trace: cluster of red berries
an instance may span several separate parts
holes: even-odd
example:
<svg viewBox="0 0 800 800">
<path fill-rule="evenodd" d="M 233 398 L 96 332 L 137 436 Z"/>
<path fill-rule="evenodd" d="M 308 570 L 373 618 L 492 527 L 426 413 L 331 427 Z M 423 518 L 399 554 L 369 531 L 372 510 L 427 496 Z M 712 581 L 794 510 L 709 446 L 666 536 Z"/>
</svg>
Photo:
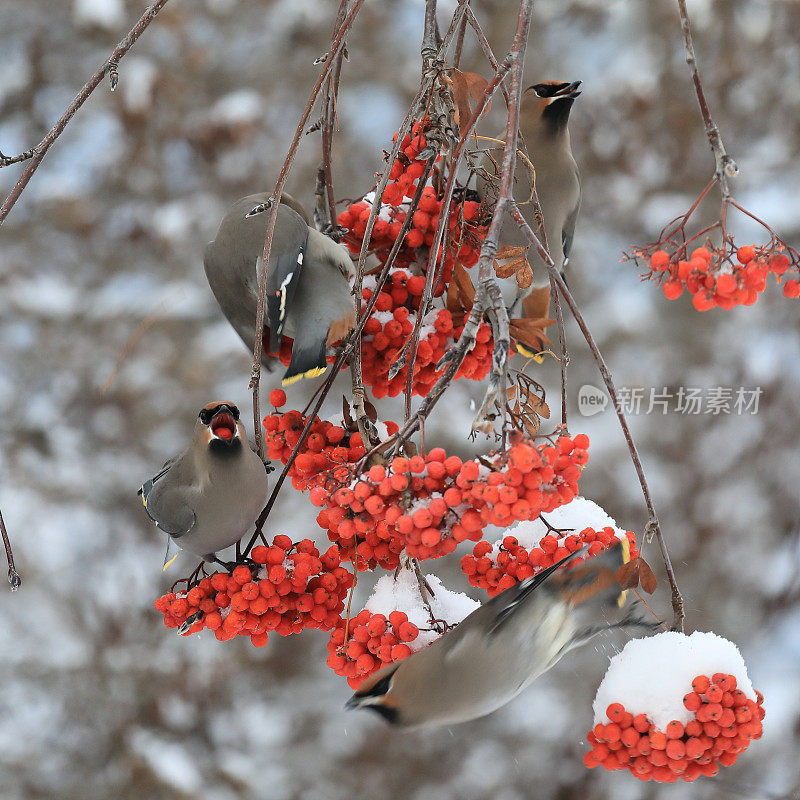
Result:
<svg viewBox="0 0 800 800">
<path fill-rule="evenodd" d="M 390 171 L 388 183 L 383 193 L 381 209 L 374 225 L 369 247 L 384 255 L 391 249 L 399 235 L 418 182 L 425 171 L 424 160 L 418 160 L 420 154 L 428 145 L 424 132 L 430 120 L 425 118 L 414 123 L 410 134 L 406 134 L 401 144 L 401 150 Z M 480 244 L 486 229 L 477 224 L 481 204 L 471 200 L 451 204 L 449 224 L 451 247 L 445 258 L 443 280 L 449 281 L 455 257 L 467 268 L 477 263 Z M 442 204 L 432 186 L 425 186 L 420 201 L 404 240 L 405 253 L 398 254 L 399 263 L 409 263 L 416 260 L 413 251 L 417 248 L 432 246 L 441 211 Z M 354 254 L 360 251 L 375 194 L 371 193 L 351 205 L 337 217 L 339 225 L 349 230 L 343 242 Z"/>
<path fill-rule="evenodd" d="M 316 417 L 308 435 L 288 473 L 294 487 L 301 491 L 324 484 L 330 480 L 344 480 L 348 473 L 348 468 L 359 461 L 366 454 L 360 434 Z M 298 410 L 291 410 L 284 413 L 277 412 L 286 402 L 286 395 L 283 390 L 275 389 L 270 394 L 270 402 L 276 409 L 276 413 L 266 415 L 263 420 L 266 451 L 269 458 L 286 464 L 299 439 L 307 420 Z M 398 424 L 388 420 L 386 424 L 387 432 L 391 435 L 398 431 Z"/>
<path fill-rule="evenodd" d="M 250 555 L 255 566 L 239 565 L 230 573 L 218 572 L 204 578 L 187 592 L 165 594 L 155 602 L 156 609 L 163 613 L 167 628 L 180 628 L 183 634 L 197 633 L 204 628 L 212 629 L 219 640 L 228 640 L 237 635 L 248 635 L 255 646 L 266 645 L 269 632 L 274 631 L 283 636 L 298 632 L 305 628 L 332 629 L 339 623 L 345 596 L 353 581 L 353 575 L 341 565 L 339 549 L 333 544 L 322 556 L 311 540 L 305 539 L 295 545 L 287 535 L 277 535 L 270 546 L 256 546 Z"/>
<path fill-rule="evenodd" d="M 474 460 L 463 461 L 457 456 L 448 457 L 442 448 L 434 448 L 426 456 L 398 457 L 385 467 L 376 464 L 352 485 L 342 487 L 330 494 L 319 486 L 310 492 L 310 500 L 321 509 L 316 520 L 339 546 L 345 559 L 355 561 L 358 570 L 372 569 L 377 565 L 387 569 L 397 568 L 401 551 L 420 560 L 440 557 L 451 553 L 461 541 L 480 539 L 487 524 L 506 527 L 517 521 L 530 520 L 571 500 L 577 493 L 578 480 L 585 460 L 588 438 L 582 435 L 579 448 L 570 437 L 560 437 L 555 446 L 546 444 L 536 447 L 525 441 L 512 445 L 506 454 L 497 455 L 490 468 Z"/>
<path fill-rule="evenodd" d="M 348 622 L 343 619 L 333 631 L 327 646 L 329 652 L 327 663 L 337 674 L 346 678 L 351 688 L 355 689 L 365 678 L 385 665 L 402 659 L 422 648 L 423 644 L 416 641 L 420 632 L 418 626 L 409 621 L 406 613 L 398 610 L 391 612 L 388 617 L 382 614 L 373 614 L 365 608 Z"/>
<path fill-rule="evenodd" d="M 694 307 L 700 312 L 716 307 L 728 310 L 738 305 L 751 305 L 755 303 L 759 294 L 765 289 L 769 272 L 773 273 L 780 279 L 791 267 L 791 258 L 786 254 L 770 248 L 749 246 L 739 247 L 734 256 L 726 248 L 712 249 L 701 247 L 694 250 L 688 260 L 677 259 L 664 250 L 658 250 L 649 257 L 651 277 L 657 274 L 665 276 L 662 288 L 667 299 L 675 299 L 681 295 L 685 287 L 691 295 Z M 800 296 L 800 281 L 793 279 L 784 282 L 783 292 L 787 297 L 794 298 Z"/>
<path fill-rule="evenodd" d="M 693 719 L 684 724 L 677 720 L 670 721 L 664 731 L 657 730 L 644 713 L 634 716 L 619 703 L 610 703 L 606 712 L 608 724 L 597 723 L 587 737 L 592 749 L 584 755 L 584 763 L 591 768 L 601 765 L 608 770 L 627 769 L 639 779 L 673 783 L 679 780 L 692 781 L 701 775 L 712 776 L 717 774 L 720 766 L 731 766 L 752 741 L 762 736 L 763 697 L 757 692 L 757 701 L 750 699 L 737 686 L 736 677 L 718 672 L 711 677 L 700 675 L 692 681 L 692 691 L 683 698 L 684 706 L 693 713 Z"/>
<path fill-rule="evenodd" d="M 476 542 L 471 555 L 465 555 L 461 560 L 461 568 L 467 577 L 470 585 L 482 588 L 492 597 L 519 582 L 535 575 L 588 544 L 587 559 L 612 546 L 618 540 L 614 529 L 607 527 L 599 530 L 587 528 L 578 533 L 560 537 L 548 533 L 541 539 L 538 546 L 528 550 L 512 536 L 507 536 L 495 543 L 494 547 L 485 541 Z M 633 531 L 627 531 L 626 535 L 632 559 L 639 555 Z M 576 558 L 572 563 L 584 560 Z"/>
<path fill-rule="evenodd" d="M 390 379 L 389 372 L 412 333 L 426 279 L 421 276 L 413 276 L 405 270 L 396 268 L 378 295 L 373 312 L 364 327 L 362 346 L 363 378 L 375 398 L 399 395 L 405 388 L 408 368 L 407 364 Z M 449 309 L 431 310 L 423 321 L 414 367 L 413 395 L 427 395 L 441 373 L 436 371 L 436 366 L 446 351 L 460 335 L 462 327 L 455 328 Z M 474 347 L 465 357 L 455 377 L 482 380 L 491 368 L 493 346 L 490 326 L 484 323 L 478 330 Z M 369 300 L 373 292 L 373 288 L 364 288 L 363 293 L 364 301 Z"/>
</svg>

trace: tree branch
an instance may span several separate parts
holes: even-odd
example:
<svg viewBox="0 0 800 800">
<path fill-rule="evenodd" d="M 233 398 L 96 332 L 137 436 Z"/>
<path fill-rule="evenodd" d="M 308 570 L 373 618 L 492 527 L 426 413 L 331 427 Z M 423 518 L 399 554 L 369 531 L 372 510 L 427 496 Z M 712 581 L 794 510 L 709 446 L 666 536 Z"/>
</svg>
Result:
<svg viewBox="0 0 800 800">
<path fill-rule="evenodd" d="M 21 579 L 15 567 L 15 563 L 9 536 L 2 516 L 2 512 L 0 510 L 0 533 L 5 549 L 8 566 L 8 578 L 12 591 L 16 591 L 21 584 Z"/>
<path fill-rule="evenodd" d="M 511 207 L 511 214 L 524 234 L 547 264 L 551 280 L 564 298 L 584 337 L 596 362 L 611 399 L 626 441 L 633 464 L 638 477 L 649 515 L 649 519 L 645 531 L 648 542 L 654 534 L 658 541 L 672 593 L 673 621 L 673 630 L 683 631 L 685 615 L 683 601 L 657 516 L 639 454 L 620 404 L 617 391 L 609 369 L 569 289 L 561 276 L 555 268 L 554 263 L 545 249 L 514 203 Z"/>
<path fill-rule="evenodd" d="M 146 10 L 131 30 L 118 44 L 109 57 L 90 78 L 42 141 L 31 150 L 13 158 L 3 157 L 0 161 L 0 167 L 19 162 L 29 157 L 30 161 L 0 208 L 0 225 L 4 221 L 33 175 L 41 163 L 50 147 L 61 134 L 74 115 L 104 78 L 107 72 L 111 71 L 125 55 L 156 16 L 168 0 L 156 0 Z"/>
</svg>

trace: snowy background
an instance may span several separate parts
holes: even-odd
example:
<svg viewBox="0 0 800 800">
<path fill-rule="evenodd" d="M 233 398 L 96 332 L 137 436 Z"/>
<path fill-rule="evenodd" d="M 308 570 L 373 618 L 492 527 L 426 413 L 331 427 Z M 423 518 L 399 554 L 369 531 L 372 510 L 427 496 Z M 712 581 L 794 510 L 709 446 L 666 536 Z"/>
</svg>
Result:
<svg viewBox="0 0 800 800">
<path fill-rule="evenodd" d="M 342 711 L 348 687 L 324 665 L 326 635 L 311 631 L 254 649 L 247 640 L 220 644 L 209 635 L 183 640 L 164 628 L 152 603 L 183 570 L 180 562 L 162 576 L 163 541 L 149 524 L 135 495 L 138 485 L 185 443 L 198 408 L 221 395 L 249 408 L 247 355 L 216 307 L 204 279 L 200 254 L 229 202 L 271 186 L 328 42 L 336 3 L 317 0 L 172 0 L 122 64 L 117 92 L 101 85 L 52 149 L 0 232 L 0 395 L 5 397 L 0 438 L 0 500 L 25 583 L 18 594 L 0 589 L 0 794 L 6 800 L 168 798 L 333 800 L 355 797 L 469 800 L 786 797 L 800 790 L 800 552 L 798 538 L 800 346 L 797 305 L 771 286 L 755 307 L 699 315 L 683 300 L 668 303 L 619 259 L 622 248 L 651 240 L 665 221 L 688 206 L 710 176 L 712 165 L 684 62 L 674 1 L 538 0 L 526 67 L 530 84 L 550 77 L 585 81 L 570 127 L 585 189 L 572 264 L 572 285 L 620 385 L 628 387 L 763 387 L 758 415 L 638 415 L 632 421 L 687 602 L 689 629 L 713 630 L 740 645 L 753 683 L 766 695 L 766 735 L 720 778 L 677 787 L 643 785 L 627 774 L 585 770 L 581 761 L 595 687 L 624 640 L 611 638 L 571 655 L 509 706 L 478 722 L 423 734 L 397 734 L 372 715 Z M 741 171 L 736 197 L 800 245 L 797 187 L 800 183 L 800 2 L 692 0 L 698 52 L 712 108 Z M 37 142 L 145 6 L 131 0 L 0 3 L 0 150 L 15 154 Z M 335 150 L 336 195 L 342 199 L 364 192 L 417 84 L 423 4 L 410 0 L 372 0 L 358 19 L 338 101 L 340 127 Z M 593 443 L 581 487 L 623 526 L 640 530 L 645 520 L 639 491 L 612 411 L 581 420 L 575 406 L 576 388 L 599 379 L 574 325 L 569 328 L 574 432 L 585 431 Z M 427 441 L 468 453 L 466 399 L 480 395 L 480 385 L 454 386 L 427 432 Z M 323 540 L 310 508 L 288 489 L 274 515 L 280 533 Z M 503 53 L 513 31 L 513 2 L 473 0 L 496 52 Z M 319 138 L 307 136 L 287 189 L 309 204 Z M 456 555 L 429 565 L 453 589 L 467 589 Z M 147 329 L 103 392 L 127 341 L 145 319 Z M 644 553 L 662 580 L 655 606 L 669 612 L 655 546 Z M 556 407 L 557 373 L 552 362 L 539 370 Z M 0 170 L 0 189 L 7 193 L 22 167 Z M 485 69 L 468 39 L 466 67 Z M 289 395 L 302 408 L 310 388 L 303 385 Z"/>
</svg>

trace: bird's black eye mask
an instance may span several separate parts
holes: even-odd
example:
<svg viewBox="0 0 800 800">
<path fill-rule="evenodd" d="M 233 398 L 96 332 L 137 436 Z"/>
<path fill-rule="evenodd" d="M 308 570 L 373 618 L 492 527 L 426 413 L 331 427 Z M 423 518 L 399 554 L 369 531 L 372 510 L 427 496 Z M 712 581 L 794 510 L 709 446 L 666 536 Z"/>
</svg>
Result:
<svg viewBox="0 0 800 800">
<path fill-rule="evenodd" d="M 542 83 L 531 86 L 528 90 L 532 90 L 541 98 L 548 98 L 553 97 L 568 88 L 569 84 L 565 82 L 552 84 L 546 83 Z"/>
<path fill-rule="evenodd" d="M 214 416 L 221 411 L 225 410 L 231 413 L 235 421 L 239 421 L 240 413 L 236 406 L 225 404 L 219 404 L 211 409 L 202 409 L 199 414 L 199 418 L 204 425 L 209 425 Z"/>
</svg>

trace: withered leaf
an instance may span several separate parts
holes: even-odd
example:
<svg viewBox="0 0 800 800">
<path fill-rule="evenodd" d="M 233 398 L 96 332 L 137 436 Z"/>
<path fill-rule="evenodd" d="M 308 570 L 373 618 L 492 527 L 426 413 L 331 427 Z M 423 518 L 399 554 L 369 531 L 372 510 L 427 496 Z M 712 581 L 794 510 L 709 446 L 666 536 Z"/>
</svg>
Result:
<svg viewBox="0 0 800 800">
<path fill-rule="evenodd" d="M 516 385 L 513 385 L 507 388 L 507 397 L 509 400 L 515 397 L 517 389 Z"/>
<path fill-rule="evenodd" d="M 512 338 L 519 343 L 527 350 L 535 352 L 550 344 L 550 341 L 543 329 L 553 324 L 555 321 L 548 319 L 511 319 L 509 329 Z"/>
<path fill-rule="evenodd" d="M 527 246 L 517 246 L 505 245 L 497 252 L 495 257 L 501 260 L 523 256 L 527 251 Z"/>
<path fill-rule="evenodd" d="M 634 589 L 640 586 L 643 590 L 649 594 L 653 593 L 657 587 L 657 580 L 651 568 L 643 558 L 637 557 L 622 565 L 617 572 L 617 579 L 623 589 Z"/>
<path fill-rule="evenodd" d="M 523 305 L 524 317 L 532 319 L 548 317 L 550 298 L 550 286 L 534 287 L 523 301 Z"/>
<path fill-rule="evenodd" d="M 526 259 L 524 267 L 516 272 L 516 280 L 519 287 L 523 289 L 530 287 L 533 281 L 533 272 Z"/>
<path fill-rule="evenodd" d="M 356 425 L 350 414 L 350 406 L 345 396 L 343 396 L 343 421 L 344 421 L 346 430 L 352 431 L 358 428 Z"/>
<path fill-rule="evenodd" d="M 456 69 L 451 69 L 449 81 L 451 85 L 455 108 L 455 121 L 459 128 L 470 120 L 473 114 L 470 98 L 477 105 L 483 95 L 488 83 L 486 79 L 476 73 L 462 72 Z M 489 111 L 491 103 L 487 103 L 483 116 Z"/>
<path fill-rule="evenodd" d="M 496 273 L 499 278 L 507 278 L 516 273 L 528 265 L 527 259 L 523 256 L 515 258 L 501 261 L 494 261 L 494 268 Z"/>
<path fill-rule="evenodd" d="M 378 417 L 377 412 L 374 406 L 369 400 L 365 399 L 364 406 L 365 411 L 368 418 L 373 424 L 376 423 Z"/>
</svg>

